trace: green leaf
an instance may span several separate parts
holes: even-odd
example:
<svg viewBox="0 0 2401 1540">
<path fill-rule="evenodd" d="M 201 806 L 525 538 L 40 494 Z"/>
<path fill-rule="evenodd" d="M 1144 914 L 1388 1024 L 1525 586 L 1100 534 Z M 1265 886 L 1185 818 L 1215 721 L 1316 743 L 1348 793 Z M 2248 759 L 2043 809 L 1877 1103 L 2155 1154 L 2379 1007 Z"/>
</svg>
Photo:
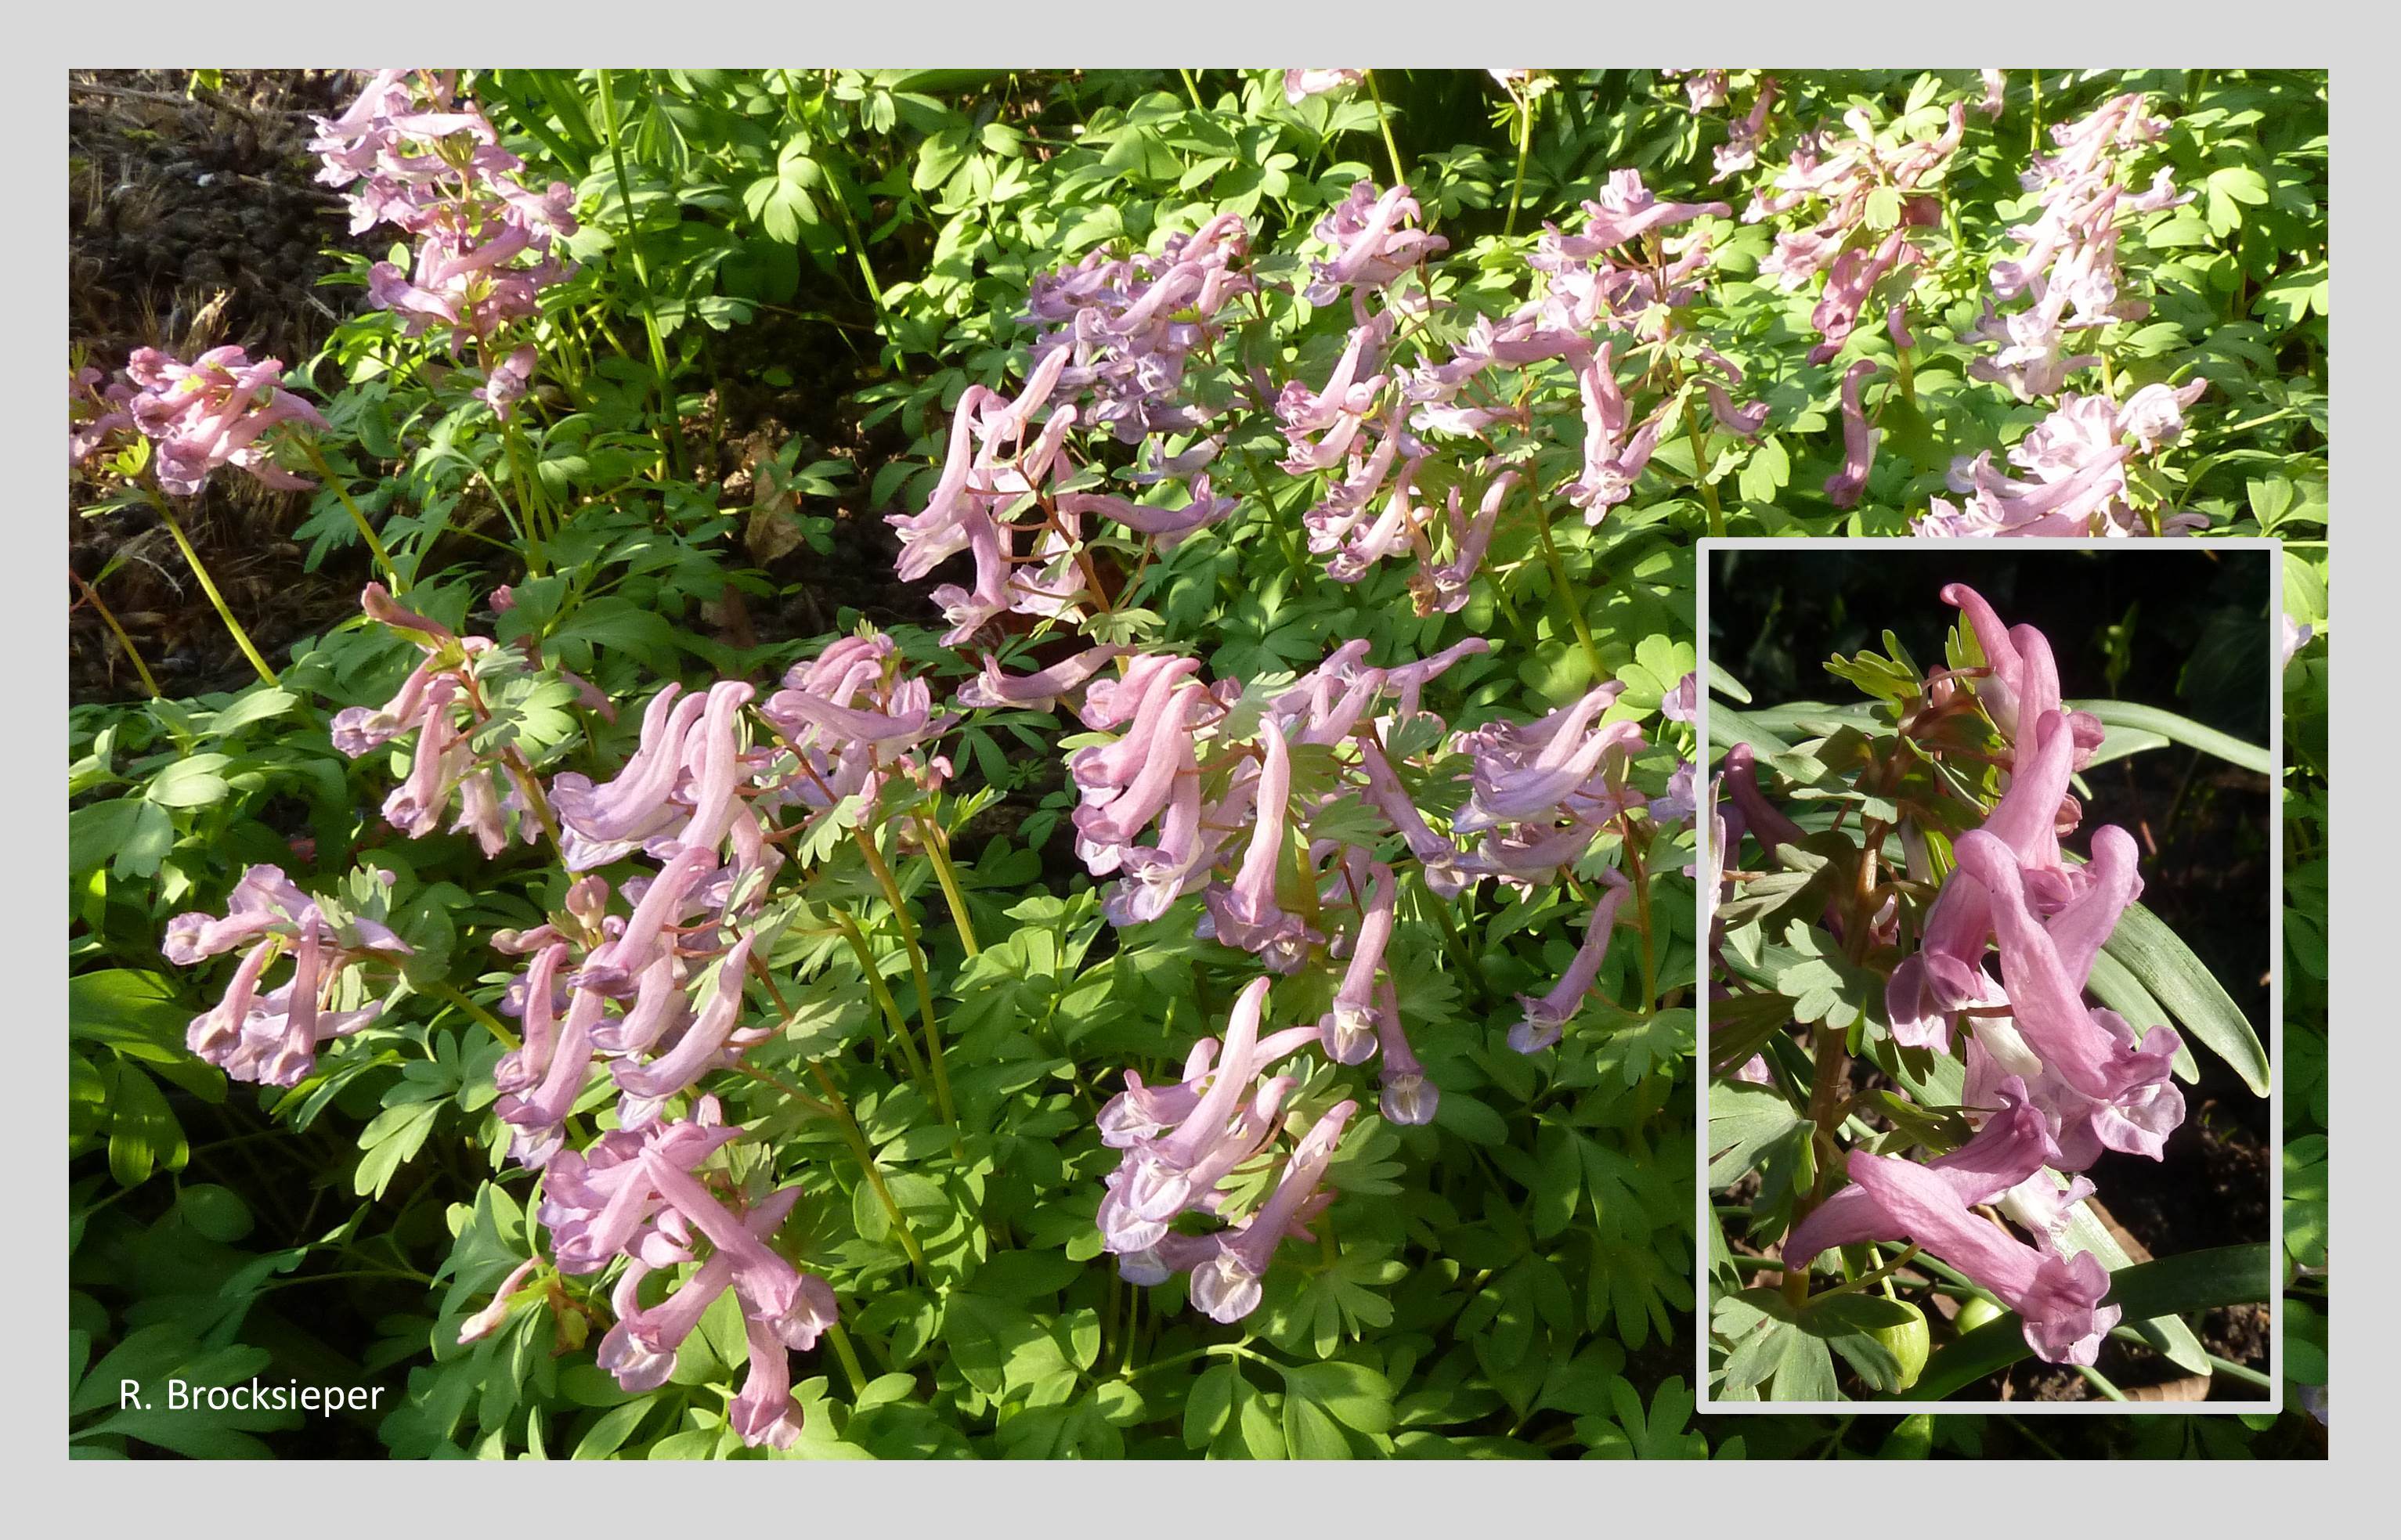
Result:
<svg viewBox="0 0 2401 1540">
<path fill-rule="evenodd" d="M 70 875 L 79 875 L 113 863 L 116 877 L 146 879 L 156 875 L 173 839 L 173 825 L 164 809 L 138 797 L 94 803 L 71 811 L 68 815 Z"/>
<path fill-rule="evenodd" d="M 2267 1244 L 2257 1244 L 2207 1249 L 2134 1265 L 2114 1274 L 2106 1302 L 2118 1304 L 2128 1318 L 2148 1319 L 2230 1305 L 2265 1302 L 2275 1285 Z M 1943 1399 L 2032 1355 L 2018 1315 L 2005 1312 L 2000 1317 L 1952 1342 L 1932 1355 L 1917 1384 L 1905 1394 L 1911 1398 Z"/>
<path fill-rule="evenodd" d="M 1289 1436 L 1291 1410 L 1296 1402 L 1311 1402 L 1341 1424 L 1364 1433 L 1376 1434 L 1386 1432 L 1393 1424 L 1393 1387 L 1382 1374 L 1363 1366 L 1338 1360 L 1285 1369 L 1287 1432 Z M 1349 1452 L 1346 1445 L 1338 1454 Z M 1300 1440 L 1294 1440 L 1297 1451 Z"/>
<path fill-rule="evenodd" d="M 2259 774 L 2272 774 L 2272 764 L 2267 749 L 2246 743 L 2171 712 L 2130 702 L 2103 700 L 2068 701 L 2065 709 L 2088 711 L 2106 727 L 2129 729 L 2155 733 Z"/>
<path fill-rule="evenodd" d="M 611 1410 L 598 1418 L 577 1443 L 570 1456 L 574 1460 L 606 1460 L 625 1444 L 653 1407 L 654 1397 L 647 1396 Z"/>
<path fill-rule="evenodd" d="M 230 789 L 227 782 L 216 772 L 231 763 L 230 756 L 220 754 L 204 754 L 186 756 L 169 765 L 145 787 L 144 797 L 159 806 L 172 809 L 187 809 L 211 805 L 224 798 Z"/>
<path fill-rule="evenodd" d="M 2191 1034 L 2235 1070 L 2257 1095 L 2267 1096 L 2271 1083 L 2268 1054 L 2247 1018 L 2206 967 L 2159 918 L 2138 903 L 2128 906 L 2104 948 Z"/>
<path fill-rule="evenodd" d="M 1208 1447 L 1225 1429 L 1231 1416 L 1234 1402 L 1242 1378 L 1237 1365 L 1228 1361 L 1203 1371 L 1187 1394 L 1183 1429 L 1187 1447 L 1197 1450 Z"/>
<path fill-rule="evenodd" d="M 229 736 L 243 727 L 284 714 L 296 703 L 298 698 L 292 691 L 277 687 L 256 688 L 215 715 L 209 724 L 210 731 L 220 737 Z"/>
<path fill-rule="evenodd" d="M 189 1152 L 183 1130 L 160 1090 L 146 1073 L 122 1058 L 116 1063 L 107 1099 L 110 1112 L 108 1160 L 112 1175 L 121 1186 L 133 1187 L 146 1180 L 160 1165 L 171 1170 L 183 1168 Z"/>
</svg>

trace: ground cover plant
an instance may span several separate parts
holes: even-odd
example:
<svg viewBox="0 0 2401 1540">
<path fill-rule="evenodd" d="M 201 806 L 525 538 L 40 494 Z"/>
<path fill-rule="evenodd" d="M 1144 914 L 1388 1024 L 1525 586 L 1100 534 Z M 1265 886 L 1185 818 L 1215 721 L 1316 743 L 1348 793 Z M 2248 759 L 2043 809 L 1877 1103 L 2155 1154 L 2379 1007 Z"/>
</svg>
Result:
<svg viewBox="0 0 2401 1540">
<path fill-rule="evenodd" d="M 2087 1395 L 2262 1398 L 2271 1241 L 2263 1142 L 2271 1068 L 2264 1041 L 2269 899 L 2265 733 L 2271 654 L 2267 553 L 2219 552 L 1990 553 L 1980 564 L 2008 606 L 2038 594 L 2064 650 L 2037 624 L 2011 623 L 1941 555 L 1914 552 L 1832 554 L 1784 577 L 1874 648 L 1833 653 L 1822 668 L 1869 701 L 1727 709 L 1719 789 L 1709 1116 L 1715 1392 L 1733 1399 L 1820 1400 L 1893 1392 L 1926 1397 Z M 1761 630 L 1759 595 L 1745 595 L 1712 631 L 1742 634 L 1770 669 L 1826 632 L 1800 615 Z M 1937 664 L 1874 620 L 1915 588 L 1958 617 L 1956 627 L 1912 627 Z M 2171 684 L 2212 720 L 2165 711 L 2154 692 Z M 2137 761 L 2183 743 L 2189 757 L 2175 770 Z M 1724 552 L 1720 578 L 1736 581 L 1742 552 Z M 2174 1305 L 2127 1317 L 2138 1299 Z"/>
<path fill-rule="evenodd" d="M 2033 1435 L 2003 1421 L 1694 1420 L 1695 547 L 1702 534 L 2281 534 L 2294 542 L 2290 852 L 2323 851 L 2325 85 L 2291 74 L 416 71 L 298 88 L 195 75 L 184 97 L 254 123 L 322 188 L 330 329 L 224 331 L 232 298 L 160 307 L 161 335 L 88 338 L 70 385 L 83 702 L 71 714 L 71 1447 L 83 1454 L 1613 1456 L 2012 1450 Z M 167 1378 L 389 1384 L 376 1417 L 123 1408 L 117 1384 Z M 2122 1453 L 2311 1452 L 2319 1424 L 2302 1412 L 2226 1427 L 2092 1423 L 2066 1442 Z M 268 525 L 282 561 L 343 594 L 268 647 L 243 531 Z M 2323 1221 L 2286 1227 L 2295 1267 L 2323 1272 Z M 2305 867 L 2287 941 L 2323 935 Z M 85 77 L 103 104 L 179 92 Z"/>
</svg>

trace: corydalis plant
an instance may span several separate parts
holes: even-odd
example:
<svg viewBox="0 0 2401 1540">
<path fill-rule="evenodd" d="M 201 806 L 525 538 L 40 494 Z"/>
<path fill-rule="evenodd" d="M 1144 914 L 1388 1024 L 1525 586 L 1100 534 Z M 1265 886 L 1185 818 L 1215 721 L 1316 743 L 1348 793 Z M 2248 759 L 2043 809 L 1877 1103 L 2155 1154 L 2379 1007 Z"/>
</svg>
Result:
<svg viewBox="0 0 2401 1540">
<path fill-rule="evenodd" d="M 118 382 L 104 384 L 102 373 L 89 367 L 75 375 L 71 403 L 70 463 L 77 468 L 90 464 L 116 435 L 131 429 L 152 443 L 151 465 L 161 491 L 176 497 L 198 497 L 214 470 L 229 464 L 268 486 L 281 490 L 309 490 L 316 484 L 280 467 L 272 457 L 274 429 L 295 423 L 322 431 L 328 425 L 316 408 L 283 384 L 283 364 L 273 358 L 252 362 L 241 347 L 222 347 L 201 353 L 188 365 L 154 348 L 134 349 Z"/>
<path fill-rule="evenodd" d="M 1935 1120 L 1945 1111 L 1922 1068 L 1900 1077 L 1919 1103 L 1876 1148 L 1851 1148 L 1844 1165 L 1851 1186 L 1800 1194 L 1781 1257 L 1795 1288 L 1830 1247 L 1906 1240 L 1953 1267 L 2021 1315 L 2028 1346 L 2049 1361 L 2090 1365 L 2118 1316 L 2104 1263 L 2067 1239 L 2067 1212 L 2093 1190 L 2081 1175 L 2108 1149 L 2158 1159 L 2185 1109 L 2169 1072 L 2182 1042 L 2165 1024 L 2142 1031 L 2083 998 L 2095 960 L 2141 887 L 2133 838 L 2115 825 L 2093 830 L 2089 859 L 2076 860 L 2062 843 L 2082 820 L 2069 780 L 2101 745 L 2102 725 L 2087 713 L 2066 711 L 2049 640 L 2031 626 L 2008 627 L 1974 590 L 1953 583 L 1941 595 L 1964 612 L 1963 661 L 1896 704 L 1898 735 L 1886 751 L 1863 744 L 1862 784 L 1893 798 L 1897 819 L 1869 822 L 1857 872 L 1833 884 L 1823 920 L 1853 963 L 1885 973 L 1884 1028 L 1895 1048 L 1953 1060 L 1960 1076 L 1959 1115 L 1970 1137 L 1952 1149 Z M 1746 834 L 1780 862 L 1821 847 L 1762 788 L 1748 747 L 1728 754 L 1722 784 L 1732 802 L 1717 825 L 1724 910 L 1741 904 L 1740 845 Z M 1844 1045 L 1820 1028 L 1811 1035 L 1818 1068 L 1808 1108 L 1821 1140 L 1839 1149 L 1839 1127 L 1858 1102 L 1842 1100 Z M 1990 722 L 2003 791 L 1988 808 L 1952 790 L 1982 755 L 1964 720 Z M 1890 835 L 1907 853 L 1907 870 L 1878 878 L 1874 853 Z M 2022 1240 L 1977 1210 L 1996 1206 L 2026 1234 Z M 1937 840 L 1952 852 L 1949 872 L 1933 882 Z M 1754 1059 L 1743 1077 L 1774 1087 L 1770 1067 Z M 1900 1152 L 1921 1143 L 1934 1153 L 1921 1164 Z"/>
<path fill-rule="evenodd" d="M 314 119 L 318 133 L 309 147 L 321 157 L 320 183 L 345 187 L 354 236 L 388 223 L 417 242 L 413 270 L 380 261 L 368 270 L 369 302 L 399 316 L 409 336 L 440 327 L 455 350 L 471 351 L 484 376 L 473 394 L 505 420 L 528 387 L 537 356 L 527 325 L 537 317 L 539 291 L 566 276 L 568 266 L 552 252 L 556 242 L 576 232 L 573 190 L 560 181 L 537 193 L 519 182 L 525 162 L 500 145 L 497 129 L 473 102 L 458 100 L 456 72 L 419 70 L 378 71 L 342 116 Z"/>
<path fill-rule="evenodd" d="M 727 1418 L 747 1444 L 789 1447 L 800 1431 L 785 1354 L 812 1347 L 837 1314 L 832 1291 L 770 1245 L 801 1190 L 753 1191 L 734 1169 L 755 1172 L 764 1151 L 734 1160 L 745 1130 L 726 1124 L 709 1085 L 729 1070 L 778 1088 L 800 1115 L 832 1120 L 881 1183 L 831 1077 L 813 1096 L 746 1062 L 789 1015 L 769 953 L 808 906 L 776 879 L 816 866 L 848 834 L 880 878 L 890 878 L 878 841 L 900 842 L 886 826 L 947 777 L 948 761 L 929 749 L 954 718 L 933 713 L 927 685 L 905 674 L 890 639 L 872 633 L 843 639 L 792 669 L 762 702 L 749 682 L 724 679 L 691 695 L 670 683 L 644 706 L 638 743 L 614 776 L 600 782 L 576 770 L 543 778 L 544 755 L 520 746 L 527 709 L 575 699 L 609 713 L 582 682 L 544 667 L 531 646 L 498 645 L 399 606 L 377 584 L 363 598 L 367 617 L 415 646 L 419 660 L 387 703 L 341 711 L 331 725 L 336 745 L 353 758 L 415 735 L 405 777 L 384 805 L 387 821 L 414 838 L 435 834 L 448 807 L 491 859 L 540 840 L 556 863 L 556 906 L 537 925 L 491 931 L 486 939 L 509 974 L 499 1009 L 518 1029 L 474 1007 L 507 1047 L 491 1072 L 510 1159 L 542 1173 L 553 1274 L 597 1275 L 614 1268 L 599 1360 L 629 1393 L 657 1387 L 706 1307 L 732 1288 L 747 1326 L 751 1370 Z M 366 1027 L 382 1002 L 355 1003 L 365 972 L 411 953 L 378 920 L 332 917 L 269 866 L 246 877 L 226 917 L 186 916 L 169 929 L 167 956 L 185 965 L 247 947 L 225 1002 L 192 1024 L 192 1047 L 239 1078 L 290 1086 L 312 1070 L 319 1043 Z M 464 1329 L 467 1340 L 494 1330 L 522 1292 L 559 1300 L 555 1284 L 529 1286 L 537 1256 Z M 598 1092 L 614 1125 L 593 1138 L 574 1117 Z M 261 975 L 286 952 L 297 959 L 291 981 L 267 991 Z M 929 1040 L 937 1099 L 952 1117 L 937 1040 Z M 466 997 L 442 978 L 422 983 L 456 1003 Z M 598 1304 L 578 1299 L 559 1307 L 605 1319 Z M 868 961 L 867 940 L 845 917 L 844 927 Z M 775 1007 L 763 1015 L 750 999 L 755 985 Z"/>
</svg>

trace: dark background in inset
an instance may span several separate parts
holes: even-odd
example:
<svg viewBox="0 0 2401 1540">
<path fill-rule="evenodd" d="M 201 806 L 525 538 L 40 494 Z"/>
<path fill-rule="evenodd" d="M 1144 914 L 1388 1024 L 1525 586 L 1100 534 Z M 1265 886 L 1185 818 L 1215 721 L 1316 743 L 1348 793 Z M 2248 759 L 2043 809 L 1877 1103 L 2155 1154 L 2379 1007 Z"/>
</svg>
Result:
<svg viewBox="0 0 2401 1540">
<path fill-rule="evenodd" d="M 2053 647 L 2066 699 L 2117 699 L 2173 711 L 2254 744 L 2268 743 L 2272 652 L 2269 552 L 2154 545 L 2073 551 L 2025 551 L 1998 546 L 1872 549 L 1808 547 L 1793 542 L 1774 550 L 1714 551 L 1708 564 L 1709 658 L 1749 688 L 1755 704 L 1861 700 L 1858 688 L 1823 670 L 1829 657 L 1885 650 L 1881 633 L 1891 629 L 1921 671 L 1943 663 L 1943 636 L 1961 613 L 1938 597 L 1945 584 L 1963 581 L 1986 597 L 2006 624 L 2034 624 Z M 2134 833 L 2141 850 L 2142 902 L 2189 945 L 2266 1039 L 2269 1021 L 2271 784 L 2267 778 L 2173 743 L 2089 770 L 2084 821 L 2070 845 L 2082 854 L 2090 829 L 2114 823 Z M 2268 1107 L 2206 1049 L 2196 1048 L 2202 1081 L 2185 1088 L 2188 1113 L 2161 1162 L 2110 1153 L 2091 1173 L 2112 1217 L 2158 1255 L 2268 1237 Z M 2040 1364 L 2013 1372 L 2017 1395 L 2074 1392 L 2043 1384 Z M 2212 1349 L 2243 1360 L 2239 1342 Z M 2212 1327 L 2241 1331 L 2241 1323 L 2214 1319 Z"/>
</svg>

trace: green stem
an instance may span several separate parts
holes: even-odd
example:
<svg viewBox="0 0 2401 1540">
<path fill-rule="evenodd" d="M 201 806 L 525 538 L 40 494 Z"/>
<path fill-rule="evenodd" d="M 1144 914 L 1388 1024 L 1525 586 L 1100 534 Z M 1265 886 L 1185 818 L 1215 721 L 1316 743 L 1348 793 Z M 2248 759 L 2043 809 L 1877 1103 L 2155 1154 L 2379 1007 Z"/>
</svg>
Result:
<svg viewBox="0 0 2401 1540">
<path fill-rule="evenodd" d="M 922 1248 L 883 1178 L 872 1152 L 849 1109 L 822 1063 L 809 1066 L 836 1118 L 838 1127 L 858 1161 L 881 1206 L 885 1208 L 905 1252 L 918 1271 L 924 1271 L 926 1263 Z"/>
<path fill-rule="evenodd" d="M 234 615 L 163 496 L 144 488 L 144 494 L 159 513 L 173 540 L 236 644 L 264 683 L 273 686 L 278 682 L 276 674 L 269 668 Z"/>
<path fill-rule="evenodd" d="M 519 1039 L 487 1009 L 446 980 L 436 979 L 418 986 L 421 990 L 460 1009 L 480 1024 L 498 1041 L 513 1052 L 520 1046 Z"/>
<path fill-rule="evenodd" d="M 93 587 L 70 566 L 70 576 L 110 631 L 132 664 L 151 698 L 161 699 L 162 692 L 132 641 L 118 620 L 100 598 Z"/>
<path fill-rule="evenodd" d="M 1532 103 L 1530 98 L 1517 99 L 1519 123 L 1515 176 L 1510 204 L 1504 223 L 1503 237 L 1505 240 L 1513 235 L 1515 224 L 1520 211 L 1530 155 Z"/>
<path fill-rule="evenodd" d="M 808 1068 L 823 1092 L 823 1097 L 813 1097 L 774 1074 L 738 1060 L 728 1067 L 748 1078 L 775 1089 L 805 1111 L 833 1119 L 840 1135 L 860 1165 L 871 1190 L 890 1219 L 905 1253 L 922 1273 L 926 1261 L 921 1247 L 884 1180 L 871 1151 L 848 1106 L 822 1063 L 812 1063 Z M 765 974 L 761 962 L 759 974 L 773 988 L 772 977 Z"/>
<path fill-rule="evenodd" d="M 1551 577 L 1555 593 L 1569 620 L 1587 661 L 1591 684 L 1598 685 L 1609 677 L 1585 619 L 1572 591 L 1561 558 L 1552 538 L 1548 520 L 1537 505 L 1536 525 L 1540 546 Z"/>
<path fill-rule="evenodd" d="M 853 1344 L 838 1320 L 828 1325 L 826 1335 L 851 1384 L 855 1397 L 864 1392 L 868 1382 Z"/>
<path fill-rule="evenodd" d="M 611 73 L 606 67 L 596 70 L 607 143 L 626 221 L 625 238 L 640 291 L 639 307 L 645 327 L 661 409 L 661 439 L 670 474 L 679 474 L 678 430 L 671 380 L 645 258 L 638 239 L 638 224 L 630 195 L 630 184 L 622 151 L 622 138 L 614 108 Z"/>
<path fill-rule="evenodd" d="M 1682 416 L 1692 454 L 1694 485 L 1706 509 L 1708 533 L 1712 537 L 1722 538 L 1726 532 L 1724 516 L 1715 484 L 1705 477 L 1708 469 L 1707 440 L 1693 401 L 1688 395 L 1682 402 Z M 1687 378 L 1671 355 L 1667 362 L 1676 389 L 1682 390 Z"/>
<path fill-rule="evenodd" d="M 885 322 L 885 304 L 884 292 L 871 264 L 866 238 L 843 193 L 844 188 L 837 186 L 833 189 L 836 207 L 844 224 L 856 263 L 861 274 L 878 321 L 878 330 L 888 337 L 891 330 Z"/>
<path fill-rule="evenodd" d="M 343 480 L 334 470 L 315 442 L 304 435 L 295 434 L 293 438 L 299 443 L 306 457 L 348 512 L 391 586 L 395 597 L 406 594 L 409 585 L 399 573 L 377 532 L 348 491 Z"/>
<path fill-rule="evenodd" d="M 942 1045 L 927 968 L 916 928 L 893 873 L 866 828 L 854 828 L 855 838 L 893 913 L 912 965 L 940 1114 L 956 1130 L 957 1119 L 948 1082 Z"/>
<path fill-rule="evenodd" d="M 1374 70 L 1362 72 L 1377 111 L 1379 128 L 1390 158 L 1395 184 L 1406 184 L 1407 178 L 1403 160 L 1390 126 L 1390 116 L 1379 89 Z"/>
<path fill-rule="evenodd" d="M 2129 1399 L 2113 1383 L 2091 1367 L 2079 1366 L 2079 1373 L 2106 1399 L 2111 1401 L 2123 1402 Z"/>
<path fill-rule="evenodd" d="M 1657 947 L 1654 943 L 1646 865 L 1636 849 L 1631 816 L 1621 816 L 1621 837 L 1631 870 L 1630 882 L 1636 901 L 1638 930 L 1641 945 L 1640 967 L 1642 990 L 1641 1014 L 1647 1017 L 1652 1012 L 1656 999 Z"/>
<path fill-rule="evenodd" d="M 837 924 L 848 941 L 912 1079 L 922 1084 L 930 1083 L 926 1069 L 918 1054 L 899 1004 L 884 982 L 879 968 L 862 931 L 845 909 L 831 910 Z"/>
<path fill-rule="evenodd" d="M 1452 920 L 1447 904 L 1428 888 L 1426 911 L 1433 915 L 1443 935 L 1445 946 L 1479 996 L 1487 1000 L 1492 999 L 1492 992 L 1478 961 Z"/>
<path fill-rule="evenodd" d="M 971 958 L 980 955 L 981 949 L 947 845 L 947 839 L 937 825 L 921 814 L 912 814 L 912 820 L 929 856 L 967 956 Z"/>
<path fill-rule="evenodd" d="M 1917 1256 L 1919 1248 L 1914 1242 L 1898 1255 L 1855 1279 L 1832 1287 L 1810 1297 L 1812 1302 L 1838 1294 L 1858 1291 L 1883 1281 Z"/>
<path fill-rule="evenodd" d="M 1179 72 L 1190 101 L 1196 112 L 1206 114 L 1207 109 L 1198 89 L 1196 75 L 1191 69 L 1179 67 Z"/>
<path fill-rule="evenodd" d="M 2204 1353 L 2204 1358 L 2215 1373 L 2219 1373 L 2258 1388 L 2271 1388 L 2274 1383 L 2269 1376 L 2244 1365 L 2212 1355 Z"/>
</svg>

